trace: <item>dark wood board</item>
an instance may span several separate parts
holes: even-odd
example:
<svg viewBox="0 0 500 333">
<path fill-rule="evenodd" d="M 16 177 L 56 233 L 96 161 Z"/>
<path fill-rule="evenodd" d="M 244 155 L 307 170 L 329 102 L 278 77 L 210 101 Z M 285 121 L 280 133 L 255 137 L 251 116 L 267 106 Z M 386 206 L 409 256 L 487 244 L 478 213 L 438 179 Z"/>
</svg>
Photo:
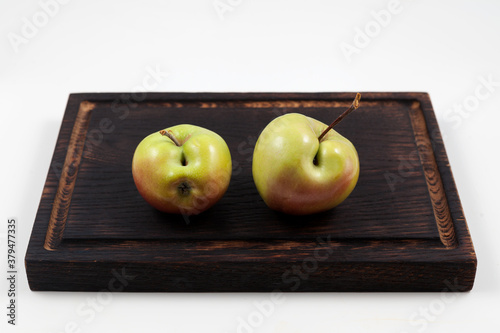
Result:
<svg viewBox="0 0 500 333">
<path fill-rule="evenodd" d="M 233 291 L 468 291 L 473 287 L 477 260 L 429 96 L 425 93 L 368 93 L 362 93 L 361 107 L 335 128 L 354 143 L 360 158 L 360 177 L 354 192 L 341 205 L 328 212 L 307 216 L 289 216 L 272 211 L 261 200 L 252 179 L 251 168 L 253 147 L 259 134 L 272 119 L 285 113 L 298 112 L 329 123 L 348 107 L 355 93 L 87 93 L 70 95 L 35 221 L 25 260 L 29 284 L 32 290 L 76 291 L 193 291 L 198 292 Z M 227 193 L 215 206 L 200 215 L 187 218 L 159 212 L 147 204 L 136 190 L 131 173 L 131 160 L 137 144 L 148 134 L 181 123 L 188 123 L 205 127 L 219 133 L 228 142 L 233 162 L 233 173 Z"/>
</svg>

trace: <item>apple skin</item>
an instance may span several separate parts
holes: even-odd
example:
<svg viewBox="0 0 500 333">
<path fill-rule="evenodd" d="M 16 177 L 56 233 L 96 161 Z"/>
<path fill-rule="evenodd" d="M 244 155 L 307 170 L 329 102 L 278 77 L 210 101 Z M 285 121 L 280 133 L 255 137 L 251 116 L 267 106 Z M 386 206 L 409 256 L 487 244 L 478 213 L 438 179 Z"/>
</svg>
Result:
<svg viewBox="0 0 500 333">
<path fill-rule="evenodd" d="M 180 145 L 179 147 L 168 137 L 158 132 L 153 133 L 144 138 L 136 148 L 132 162 L 132 172 L 135 184 L 140 194 L 150 205 L 163 212 L 190 215 L 199 214 L 212 206 L 221 199 L 228 187 L 230 181 L 232 166 L 230 151 L 225 141 L 216 133 L 207 129 L 192 125 L 182 124 L 164 129 L 176 138 Z"/>
<path fill-rule="evenodd" d="M 272 209 L 294 215 L 303 215 L 316 213 L 328 210 L 338 205 L 346 199 L 353 190 L 359 177 L 359 161 L 357 151 L 351 142 L 332 129 L 322 139 L 321 144 L 317 138 L 328 126 L 321 122 L 301 114 L 291 113 L 278 117 L 269 123 L 258 138 L 253 155 L 252 171 L 255 184 L 259 193 L 267 205 Z"/>
</svg>

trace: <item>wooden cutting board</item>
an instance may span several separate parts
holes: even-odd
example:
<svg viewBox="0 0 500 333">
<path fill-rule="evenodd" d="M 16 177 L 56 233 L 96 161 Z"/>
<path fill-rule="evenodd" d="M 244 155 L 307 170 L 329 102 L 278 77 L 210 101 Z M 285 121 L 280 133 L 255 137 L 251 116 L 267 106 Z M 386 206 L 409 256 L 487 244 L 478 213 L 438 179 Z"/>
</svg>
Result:
<svg viewBox="0 0 500 333">
<path fill-rule="evenodd" d="M 285 113 L 298 112 L 329 123 L 349 106 L 355 93 L 86 93 L 70 95 L 33 229 L 25 260 L 29 284 L 32 290 L 109 291 L 401 291 L 469 291 L 473 286 L 476 269 L 476 256 L 430 100 L 426 93 L 362 93 L 361 106 L 335 129 L 355 144 L 359 155 L 361 168 L 358 184 L 349 198 L 331 211 L 309 216 L 288 216 L 270 210 L 261 199 L 253 182 L 251 168 L 253 147 L 259 134 L 272 119 Z M 233 161 L 233 175 L 227 193 L 214 207 L 200 215 L 188 218 L 159 212 L 147 204 L 136 190 L 131 173 L 131 162 L 136 145 L 148 134 L 180 123 L 188 123 L 208 128 L 220 134 L 228 143 Z"/>
</svg>

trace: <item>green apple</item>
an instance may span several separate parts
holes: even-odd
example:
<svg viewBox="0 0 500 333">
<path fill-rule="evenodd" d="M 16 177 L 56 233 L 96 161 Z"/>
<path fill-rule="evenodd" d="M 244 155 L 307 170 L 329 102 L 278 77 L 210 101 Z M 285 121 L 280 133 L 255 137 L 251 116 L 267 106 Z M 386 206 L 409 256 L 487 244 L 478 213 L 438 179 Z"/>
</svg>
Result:
<svg viewBox="0 0 500 333">
<path fill-rule="evenodd" d="M 350 108 L 329 126 L 319 121 L 301 114 L 295 113 L 286 114 L 275 119 L 268 124 L 258 138 L 253 155 L 252 171 L 255 184 L 259 193 L 269 208 L 289 214 L 300 215 L 316 213 L 328 210 L 338 205 L 346 199 L 355 187 L 359 176 L 359 161 L 357 151 L 352 143 L 332 128 L 349 113 L 359 106 L 359 93 Z"/>
<path fill-rule="evenodd" d="M 134 154 L 132 164 L 132 172 L 135 184 L 139 192 L 148 203 L 157 209 L 164 212 L 191 215 L 199 214 L 214 205 L 223 196 L 227 189 L 230 181 L 232 166 L 230 151 L 225 141 L 216 133 L 207 129 L 192 125 L 182 124 L 153 133 L 144 138 L 137 147 Z"/>
</svg>

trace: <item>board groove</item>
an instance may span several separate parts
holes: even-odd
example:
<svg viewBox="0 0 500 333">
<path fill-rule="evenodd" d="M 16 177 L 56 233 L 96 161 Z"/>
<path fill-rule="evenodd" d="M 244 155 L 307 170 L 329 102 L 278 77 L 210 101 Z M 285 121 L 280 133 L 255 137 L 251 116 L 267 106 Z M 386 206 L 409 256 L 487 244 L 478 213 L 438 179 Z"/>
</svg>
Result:
<svg viewBox="0 0 500 333">
<path fill-rule="evenodd" d="M 71 136 L 66 156 L 60 177 L 57 193 L 55 197 L 45 240 L 44 247 L 47 250 L 55 250 L 62 240 L 73 191 L 75 184 L 79 166 L 81 159 L 88 126 L 92 110 L 96 105 L 88 101 L 81 101 Z"/>
<path fill-rule="evenodd" d="M 454 230 L 453 223 L 447 201 L 439 171 L 435 160 L 434 151 L 420 103 L 417 101 L 412 104 L 410 116 L 421 163 L 424 169 L 424 173 L 426 180 L 433 208 L 439 234 L 443 245 L 450 249 L 458 246 Z"/>
</svg>

